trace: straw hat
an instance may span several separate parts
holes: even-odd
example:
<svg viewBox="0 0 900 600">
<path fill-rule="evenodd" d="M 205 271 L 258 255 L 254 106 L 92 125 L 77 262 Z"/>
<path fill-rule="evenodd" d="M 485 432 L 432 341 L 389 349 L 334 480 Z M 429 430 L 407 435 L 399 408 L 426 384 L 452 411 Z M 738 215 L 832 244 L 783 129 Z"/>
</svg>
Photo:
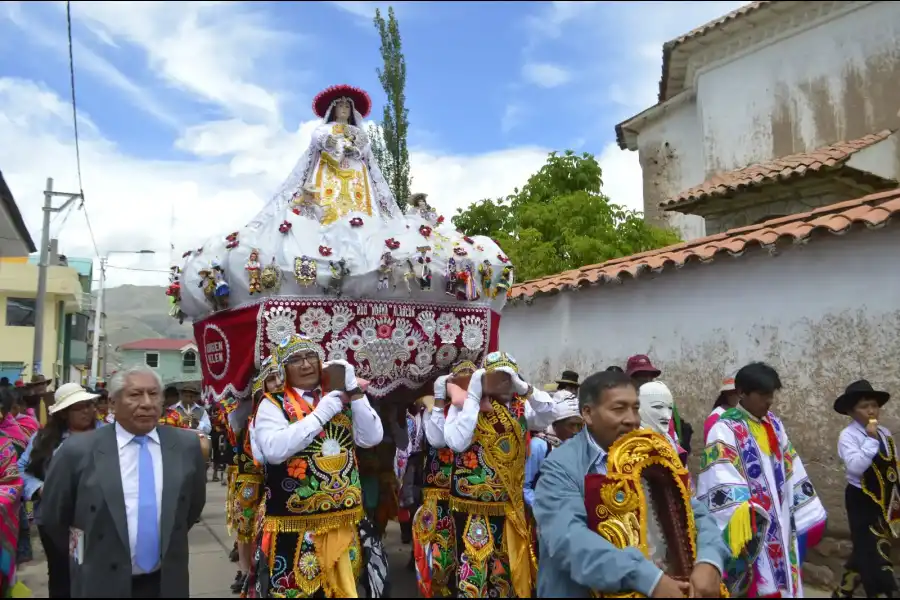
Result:
<svg viewBox="0 0 900 600">
<path fill-rule="evenodd" d="M 67 409 L 76 404 L 87 401 L 92 401 L 98 398 L 98 394 L 91 393 L 87 391 L 81 386 L 76 383 L 66 383 L 59 387 L 54 394 L 54 404 L 48 408 L 48 412 L 52 415 Z"/>
</svg>

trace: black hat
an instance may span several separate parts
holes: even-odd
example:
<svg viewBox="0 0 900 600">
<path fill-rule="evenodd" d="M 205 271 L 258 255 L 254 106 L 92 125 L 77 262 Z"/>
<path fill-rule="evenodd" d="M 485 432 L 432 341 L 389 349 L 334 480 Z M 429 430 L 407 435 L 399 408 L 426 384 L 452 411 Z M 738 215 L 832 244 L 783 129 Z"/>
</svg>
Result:
<svg viewBox="0 0 900 600">
<path fill-rule="evenodd" d="M 560 378 L 555 382 L 558 384 L 579 386 L 579 374 L 573 371 L 565 370 L 562 374 Z"/>
<path fill-rule="evenodd" d="M 890 398 L 890 394 L 887 392 L 875 390 L 867 380 L 860 380 L 850 384 L 846 389 L 843 395 L 839 396 L 835 401 L 833 407 L 836 412 L 843 415 L 848 415 L 849 411 L 853 408 L 858 401 L 864 398 L 876 400 L 879 406 L 883 406 Z"/>
</svg>

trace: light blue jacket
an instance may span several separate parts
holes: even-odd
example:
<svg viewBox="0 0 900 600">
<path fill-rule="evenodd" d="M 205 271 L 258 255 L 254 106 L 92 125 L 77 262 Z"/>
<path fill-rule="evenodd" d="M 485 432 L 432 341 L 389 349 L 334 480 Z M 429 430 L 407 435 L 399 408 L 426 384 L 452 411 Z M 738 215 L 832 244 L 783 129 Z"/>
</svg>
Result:
<svg viewBox="0 0 900 600">
<path fill-rule="evenodd" d="M 540 559 L 537 594 L 541 598 L 564 597 L 589 597 L 592 590 L 608 593 L 636 592 L 650 597 L 663 573 L 636 548 L 619 549 L 588 527 L 584 498 L 584 480 L 587 473 L 598 472 L 594 467 L 602 457 L 600 472 L 605 472 L 605 454 L 585 430 L 554 450 L 543 463 L 536 491 L 533 512 L 538 526 Z M 704 505 L 693 499 L 691 503 L 697 528 L 698 562 L 711 563 L 721 572 L 725 561 L 730 554 L 723 541 L 721 532 Z"/>
</svg>

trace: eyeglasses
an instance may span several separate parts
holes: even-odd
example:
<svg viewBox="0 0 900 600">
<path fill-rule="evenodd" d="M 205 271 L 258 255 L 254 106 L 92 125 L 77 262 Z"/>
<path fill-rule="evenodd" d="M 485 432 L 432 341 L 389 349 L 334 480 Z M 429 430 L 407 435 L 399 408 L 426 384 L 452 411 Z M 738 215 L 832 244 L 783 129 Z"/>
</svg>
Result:
<svg viewBox="0 0 900 600">
<path fill-rule="evenodd" d="M 314 353 L 308 353 L 302 354 L 295 355 L 291 357 L 287 360 L 287 364 L 301 364 L 305 362 L 311 366 L 313 366 L 317 364 L 319 360 L 318 354 Z"/>
</svg>

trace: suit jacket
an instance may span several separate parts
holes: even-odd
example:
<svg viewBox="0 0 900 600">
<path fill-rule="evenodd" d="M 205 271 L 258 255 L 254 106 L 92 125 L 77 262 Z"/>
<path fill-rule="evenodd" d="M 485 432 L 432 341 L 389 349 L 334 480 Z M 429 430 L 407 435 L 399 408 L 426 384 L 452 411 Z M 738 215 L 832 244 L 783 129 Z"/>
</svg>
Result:
<svg viewBox="0 0 900 600">
<path fill-rule="evenodd" d="M 70 527 L 84 531 L 84 544 L 82 565 L 71 561 L 71 593 L 73 598 L 131 598 L 132 571 L 131 555 L 115 425 L 68 438 L 53 457 L 42 494 L 43 529 L 68 553 Z M 160 520 L 161 538 L 161 598 L 189 598 L 189 529 L 199 519 L 206 501 L 206 468 L 197 434 L 168 426 L 157 426 L 163 465 L 162 503 Z"/>
<path fill-rule="evenodd" d="M 586 429 L 555 449 L 541 465 L 540 476 L 536 489 L 533 511 L 538 528 L 540 550 L 537 598 L 589 598 L 591 590 L 613 593 L 637 592 L 649 597 L 660 578 L 661 571 L 636 548 L 619 549 L 588 527 L 584 502 L 585 478 L 599 458 L 599 453 L 588 440 L 589 433 Z M 692 499 L 691 504 L 697 530 L 697 561 L 713 564 L 721 573 L 725 561 L 731 556 L 715 520 L 710 516 L 705 504 Z"/>
</svg>

